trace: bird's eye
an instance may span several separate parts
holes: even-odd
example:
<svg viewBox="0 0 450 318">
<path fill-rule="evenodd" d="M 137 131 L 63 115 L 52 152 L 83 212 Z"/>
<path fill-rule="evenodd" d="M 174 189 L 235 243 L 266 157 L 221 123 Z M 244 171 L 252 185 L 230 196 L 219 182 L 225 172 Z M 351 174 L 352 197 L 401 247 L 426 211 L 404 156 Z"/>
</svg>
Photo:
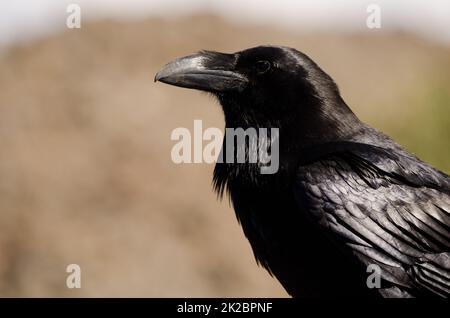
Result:
<svg viewBox="0 0 450 318">
<path fill-rule="evenodd" d="M 255 67 L 257 73 L 259 74 L 263 74 L 270 70 L 271 66 L 271 63 L 267 61 L 263 60 L 256 62 Z"/>
</svg>

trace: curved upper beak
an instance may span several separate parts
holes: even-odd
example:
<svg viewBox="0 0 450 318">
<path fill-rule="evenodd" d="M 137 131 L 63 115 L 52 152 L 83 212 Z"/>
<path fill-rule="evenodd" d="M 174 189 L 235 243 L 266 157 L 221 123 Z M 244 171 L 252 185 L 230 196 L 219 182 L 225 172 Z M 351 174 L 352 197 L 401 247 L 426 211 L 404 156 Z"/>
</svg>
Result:
<svg viewBox="0 0 450 318">
<path fill-rule="evenodd" d="M 241 91 L 244 89 L 248 81 L 246 77 L 233 70 L 235 58 L 234 54 L 228 54 L 213 52 L 201 52 L 201 53 L 179 58 L 172 61 L 165 65 L 156 75 L 154 80 L 162 82 L 171 85 L 195 89 L 212 92 Z"/>
</svg>

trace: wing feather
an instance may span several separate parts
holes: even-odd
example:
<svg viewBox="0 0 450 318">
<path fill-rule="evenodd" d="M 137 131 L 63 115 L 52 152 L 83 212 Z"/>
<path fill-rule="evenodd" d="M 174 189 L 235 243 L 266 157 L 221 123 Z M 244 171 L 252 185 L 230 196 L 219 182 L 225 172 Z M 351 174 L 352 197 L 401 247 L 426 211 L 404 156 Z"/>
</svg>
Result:
<svg viewBox="0 0 450 318">
<path fill-rule="evenodd" d="M 343 249 L 349 250 L 366 266 L 373 263 L 382 267 L 383 279 L 388 286 L 379 291 L 384 295 L 405 295 L 425 293 L 448 297 L 450 293 L 450 177 L 425 164 L 414 157 L 384 152 L 376 147 L 360 147 L 339 149 L 300 164 L 296 180 L 295 191 L 298 204 L 321 226 L 332 239 L 337 241 Z"/>
</svg>

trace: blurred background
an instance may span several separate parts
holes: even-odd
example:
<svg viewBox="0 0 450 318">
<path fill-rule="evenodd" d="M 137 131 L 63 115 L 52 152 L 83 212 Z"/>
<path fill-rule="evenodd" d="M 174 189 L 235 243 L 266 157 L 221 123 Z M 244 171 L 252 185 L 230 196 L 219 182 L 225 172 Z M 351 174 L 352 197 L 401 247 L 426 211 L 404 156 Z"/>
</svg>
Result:
<svg viewBox="0 0 450 318">
<path fill-rule="evenodd" d="M 366 25 L 368 1 L 224 1 L 187 1 L 18 0 L 0 2 L 0 296 L 36 297 L 59 296 L 149 297 L 288 296 L 278 282 L 256 265 L 250 247 L 237 222 L 228 200 L 218 201 L 211 188 L 213 164 L 174 164 L 170 158 L 170 132 L 177 127 L 193 128 L 193 119 L 203 119 L 203 127 L 223 127 L 224 123 L 219 105 L 205 94 L 153 83 L 154 75 L 162 65 L 174 58 L 203 49 L 231 52 L 262 44 L 276 44 L 294 47 L 309 55 L 336 80 L 346 101 L 362 120 L 386 132 L 408 149 L 445 172 L 450 173 L 450 1 L 376 1 L 381 10 L 381 29 L 369 29 Z M 80 264 L 82 272 L 81 289 L 67 289 L 66 284 L 66 265 Z M 78 3 L 81 9 L 81 29 L 66 28 L 68 3 Z"/>
</svg>

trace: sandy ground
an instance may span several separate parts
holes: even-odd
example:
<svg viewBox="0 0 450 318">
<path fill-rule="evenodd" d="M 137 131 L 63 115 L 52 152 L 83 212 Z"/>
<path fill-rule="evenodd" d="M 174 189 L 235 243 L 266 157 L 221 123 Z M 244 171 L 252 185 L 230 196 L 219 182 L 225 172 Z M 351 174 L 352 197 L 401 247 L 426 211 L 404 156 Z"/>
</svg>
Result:
<svg viewBox="0 0 450 318">
<path fill-rule="evenodd" d="M 216 101 L 204 94 L 153 83 L 153 76 L 161 66 L 173 58 L 203 49 L 234 51 L 260 44 L 281 44 L 295 47 L 307 53 L 335 78 L 346 100 L 362 119 L 392 135 L 419 155 L 449 172 L 450 65 L 448 48 L 443 48 L 406 34 L 382 34 L 375 32 L 363 35 L 309 34 L 289 32 L 264 27 L 231 25 L 215 17 L 206 15 L 173 20 L 154 19 L 123 23 L 104 21 L 86 24 L 83 28 L 7 49 L 0 58 L 0 296 L 134 296 L 138 297 L 201 296 L 288 296 L 278 282 L 256 265 L 250 248 L 226 199 L 220 203 L 211 189 L 212 164 L 175 165 L 170 159 L 170 132 L 177 127 L 193 128 L 193 119 L 202 119 L 204 127 L 223 127 L 223 117 Z M 82 289 L 66 289 L 66 266 L 72 263 L 80 264 L 82 271 Z"/>
</svg>

